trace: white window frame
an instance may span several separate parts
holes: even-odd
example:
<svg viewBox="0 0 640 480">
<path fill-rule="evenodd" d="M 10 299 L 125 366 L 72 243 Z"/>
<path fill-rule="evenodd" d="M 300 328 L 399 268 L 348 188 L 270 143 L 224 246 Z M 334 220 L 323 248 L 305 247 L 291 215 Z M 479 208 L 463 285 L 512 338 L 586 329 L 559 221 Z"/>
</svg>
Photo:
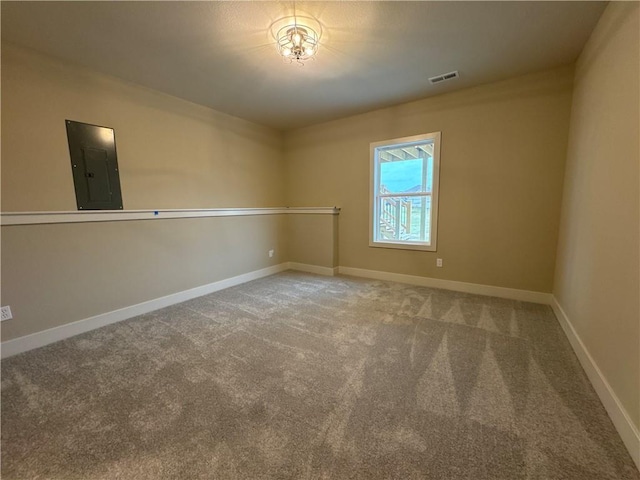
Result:
<svg viewBox="0 0 640 480">
<path fill-rule="evenodd" d="M 369 228 L 370 234 L 369 247 L 376 247 L 428 251 L 437 251 L 437 235 L 439 191 L 440 155 L 441 131 L 425 134 L 399 138 L 376 142 L 370 144 L 370 217 Z M 414 144 L 424 143 L 426 141 L 433 141 L 433 182 L 431 194 L 431 211 L 430 242 L 376 240 L 379 236 L 380 214 L 379 209 L 380 203 L 379 199 L 384 195 L 379 195 L 380 189 L 380 162 L 378 158 L 378 149 L 396 146 L 410 146 Z M 429 196 L 424 193 L 420 193 L 416 196 Z"/>
</svg>

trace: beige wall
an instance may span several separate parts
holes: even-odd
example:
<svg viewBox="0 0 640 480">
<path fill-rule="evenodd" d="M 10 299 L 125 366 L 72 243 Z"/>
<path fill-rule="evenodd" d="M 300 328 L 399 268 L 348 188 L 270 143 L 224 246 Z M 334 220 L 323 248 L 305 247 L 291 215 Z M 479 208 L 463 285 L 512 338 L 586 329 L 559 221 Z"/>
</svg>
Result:
<svg viewBox="0 0 640 480">
<path fill-rule="evenodd" d="M 64 119 L 114 127 L 125 209 L 241 207 L 284 206 L 282 134 L 264 127 L 3 43 L 2 48 L 2 211 L 76 210 Z M 283 215 L 241 217 L 1 227 L 2 305 L 11 305 L 15 319 L 2 323 L 2 340 L 7 340 L 287 261 L 286 242 L 287 219 Z M 267 257 L 269 248 L 277 251 L 273 258 Z"/>
<path fill-rule="evenodd" d="M 639 33 L 640 29 L 638 3 L 613 2 L 607 8 L 578 61 L 576 73 L 555 280 L 554 294 L 591 355 L 636 426 L 640 428 L 640 358 L 639 354 L 640 324 L 640 272 L 639 203 L 640 152 L 639 137 L 640 126 Z"/>
<path fill-rule="evenodd" d="M 299 214 L 289 216 L 287 220 L 287 229 L 288 253 L 289 261 L 304 264 L 333 268 L 338 266 L 338 215 Z"/>
<path fill-rule="evenodd" d="M 448 94 L 289 132 L 285 136 L 288 204 L 299 206 L 337 205 L 342 208 L 339 220 L 339 265 L 544 292 L 550 292 L 552 288 L 571 99 L 572 68 L 562 68 Z M 420 252 L 369 247 L 369 142 L 442 131 L 438 252 Z M 436 257 L 443 258 L 444 268 L 435 268 Z"/>
<path fill-rule="evenodd" d="M 202 218 L 19 226 L 2 227 L 2 303 L 11 305 L 14 319 L 2 323 L 2 342 L 7 340 L 140 303 L 287 261 L 285 230 L 287 218 L 283 215 Z M 267 256 L 270 249 L 276 250 L 273 259 Z"/>
<path fill-rule="evenodd" d="M 282 135 L 277 131 L 154 91 L 130 84 L 29 51 L 2 43 L 2 211 L 41 211 L 76 210 L 75 198 L 64 119 L 107 126 L 115 129 L 119 168 L 125 209 L 244 207 L 284 206 Z"/>
</svg>

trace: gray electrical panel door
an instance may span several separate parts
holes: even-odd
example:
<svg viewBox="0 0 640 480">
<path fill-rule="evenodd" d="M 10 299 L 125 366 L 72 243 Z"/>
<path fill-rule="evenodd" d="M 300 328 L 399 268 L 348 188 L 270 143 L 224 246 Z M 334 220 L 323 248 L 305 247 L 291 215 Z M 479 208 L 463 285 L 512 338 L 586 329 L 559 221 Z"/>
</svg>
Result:
<svg viewBox="0 0 640 480">
<path fill-rule="evenodd" d="M 115 134 L 112 128 L 98 126 L 67 120 L 66 125 L 77 204 L 78 210 L 117 210 L 123 208 L 115 142 Z"/>
</svg>

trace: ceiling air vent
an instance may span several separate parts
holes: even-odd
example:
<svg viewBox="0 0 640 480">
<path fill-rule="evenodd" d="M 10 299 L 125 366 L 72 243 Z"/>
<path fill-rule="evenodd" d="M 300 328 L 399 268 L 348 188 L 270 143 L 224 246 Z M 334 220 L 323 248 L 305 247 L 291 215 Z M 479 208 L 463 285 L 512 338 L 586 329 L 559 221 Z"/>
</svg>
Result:
<svg viewBox="0 0 640 480">
<path fill-rule="evenodd" d="M 459 76 L 458 71 L 455 71 L 436 76 L 429 78 L 429 82 L 432 84 L 436 84 L 445 81 L 450 80 L 455 78 L 459 78 Z"/>
</svg>

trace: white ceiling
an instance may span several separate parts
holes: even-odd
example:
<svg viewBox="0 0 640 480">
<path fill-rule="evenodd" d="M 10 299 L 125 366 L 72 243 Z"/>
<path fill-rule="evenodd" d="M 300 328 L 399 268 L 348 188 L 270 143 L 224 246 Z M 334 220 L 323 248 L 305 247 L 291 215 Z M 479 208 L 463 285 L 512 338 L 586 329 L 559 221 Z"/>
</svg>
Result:
<svg viewBox="0 0 640 480">
<path fill-rule="evenodd" d="M 296 12 L 313 15 L 324 26 L 323 38 L 317 58 L 301 67 L 281 62 L 268 33 L 269 24 L 293 11 L 293 2 L 171 2 L 2 2 L 2 40 L 38 50 L 226 113 L 280 129 L 307 125 L 492 81 L 575 62 L 606 4 L 600 2 L 296 2 Z M 454 70 L 459 70 L 461 78 L 432 87 L 427 78 Z"/>
</svg>

